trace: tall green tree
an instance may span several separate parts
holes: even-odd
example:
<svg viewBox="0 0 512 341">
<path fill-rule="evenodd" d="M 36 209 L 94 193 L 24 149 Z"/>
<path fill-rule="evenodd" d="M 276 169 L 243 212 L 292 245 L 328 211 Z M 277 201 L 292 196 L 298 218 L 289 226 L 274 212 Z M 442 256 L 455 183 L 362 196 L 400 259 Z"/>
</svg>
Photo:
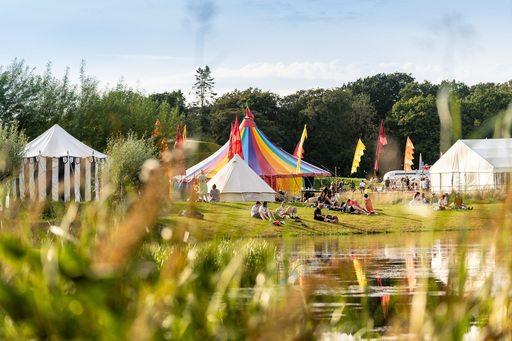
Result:
<svg viewBox="0 0 512 341">
<path fill-rule="evenodd" d="M 387 133 L 395 138 L 398 144 L 397 148 L 401 154 L 398 156 L 399 160 L 403 160 L 403 152 L 405 149 L 406 139 L 409 136 L 415 147 L 415 168 L 418 169 L 419 155 L 421 152 L 424 162 L 432 164 L 438 159 L 439 155 L 440 122 L 437 110 L 437 104 L 436 96 L 430 94 L 426 96 L 416 96 L 407 100 L 403 100 L 399 101 L 393 106 L 391 115 L 385 122 L 387 129 Z M 404 167 L 402 161 L 400 167 Z"/>
<path fill-rule="evenodd" d="M 400 100 L 400 91 L 415 79 L 409 74 L 396 72 L 392 74 L 379 74 L 352 82 L 345 84 L 343 88 L 350 89 L 355 95 L 363 93 L 367 94 L 370 98 L 370 102 L 373 105 L 377 112 L 374 123 L 378 124 L 389 115 L 394 104 Z"/>
<path fill-rule="evenodd" d="M 216 94 L 213 90 L 215 84 L 214 79 L 211 75 L 211 71 L 208 65 L 203 68 L 199 67 L 196 71 L 195 77 L 196 81 L 193 86 L 194 91 L 197 99 L 196 105 L 198 106 L 199 115 L 203 132 L 207 132 L 210 121 L 208 116 L 209 112 L 209 107 L 215 98 Z"/>
</svg>

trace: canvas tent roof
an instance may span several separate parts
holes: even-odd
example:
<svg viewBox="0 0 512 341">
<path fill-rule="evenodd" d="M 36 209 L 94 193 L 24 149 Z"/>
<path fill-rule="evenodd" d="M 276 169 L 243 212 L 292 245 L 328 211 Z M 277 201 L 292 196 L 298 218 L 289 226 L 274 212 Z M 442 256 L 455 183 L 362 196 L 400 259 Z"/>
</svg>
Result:
<svg viewBox="0 0 512 341">
<path fill-rule="evenodd" d="M 502 138 L 500 139 L 486 139 L 458 140 L 430 169 L 430 174 L 439 173 L 462 172 L 491 172 L 495 173 L 512 172 L 512 138 Z"/>
<path fill-rule="evenodd" d="M 220 191 L 222 201 L 252 201 L 257 200 L 274 201 L 276 192 L 260 177 L 247 165 L 241 157 L 237 154 L 216 174 L 208 181 L 208 188 L 210 191 L 214 183 Z"/>
<path fill-rule="evenodd" d="M 275 145 L 259 130 L 252 117 L 246 116 L 240 126 L 244 162 L 259 176 L 283 178 L 288 177 L 323 176 L 330 176 L 329 172 L 302 160 L 300 166 L 300 172 L 296 173 L 297 158 L 281 149 Z M 209 177 L 214 176 L 228 161 L 229 140 L 216 152 L 206 159 L 186 170 L 186 175 L 180 178 L 185 181 L 189 181 L 200 173 L 201 169 Z"/>
<path fill-rule="evenodd" d="M 25 148 L 25 158 L 40 156 L 39 155 L 46 157 L 59 157 L 70 156 L 83 158 L 93 156 L 102 159 L 106 158 L 106 155 L 95 150 L 76 139 L 57 124 L 56 124 L 39 136 L 27 144 Z"/>
</svg>

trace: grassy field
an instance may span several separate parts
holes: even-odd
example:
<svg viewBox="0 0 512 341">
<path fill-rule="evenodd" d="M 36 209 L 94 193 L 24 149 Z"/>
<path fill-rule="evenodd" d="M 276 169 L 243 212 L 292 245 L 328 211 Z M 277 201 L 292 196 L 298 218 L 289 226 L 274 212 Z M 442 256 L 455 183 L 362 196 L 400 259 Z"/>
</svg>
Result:
<svg viewBox="0 0 512 341">
<path fill-rule="evenodd" d="M 465 252 L 450 260 L 455 266 L 450 270 L 444 296 L 429 295 L 440 291 L 436 281 L 428 281 L 421 290 L 405 296 L 381 295 L 389 300 L 389 314 L 385 321 L 376 319 L 375 308 L 365 288 L 364 271 L 371 271 L 363 258 L 332 263 L 320 272 L 313 274 L 302 284 L 295 284 L 294 274 L 297 264 L 290 259 L 287 250 L 281 253 L 273 242 L 259 237 L 388 233 L 385 238 L 400 238 L 405 231 L 487 229 L 494 232 L 487 249 L 492 251 L 510 240 L 511 220 L 506 217 L 512 207 L 512 198 L 503 204 L 500 197 L 463 198 L 474 209 L 470 211 L 436 211 L 426 207 L 408 205 L 412 193 L 372 193 L 371 198 L 379 214 L 374 216 L 339 214 L 340 222 L 336 224 L 313 221 L 313 208 L 295 202 L 302 222 L 287 220 L 287 224 L 279 227 L 250 217 L 251 202 L 201 203 L 169 202 L 160 177 L 151 175 L 144 191 L 115 210 L 108 200 L 80 205 L 73 203 L 35 203 L 15 205 L 0 212 L 0 340 L 240 340 L 320 340 L 325 331 L 375 338 L 412 335 L 410 339 L 461 340 L 466 331 L 478 321 L 482 340 L 512 339 L 511 281 L 500 281 L 500 291 L 490 291 L 497 279 L 486 278 L 487 289 L 466 296 L 464 288 L 467 277 Z M 354 291 L 355 282 L 359 284 L 362 295 L 348 299 L 340 295 L 319 295 L 320 292 Z M 339 307 L 328 316 L 318 317 L 314 307 L 323 304 Z M 196 210 L 204 214 L 204 221 L 177 215 L 183 209 Z M 390 328 L 381 335 L 372 332 L 375 321 Z M 409 271 L 414 270 L 414 263 L 429 261 L 423 253 L 409 263 Z M 355 300 L 362 310 L 343 309 Z M 350 193 L 353 199 L 362 200 L 361 195 Z M 329 274 L 335 274 L 339 280 L 331 281 Z M 275 209 L 278 203 L 271 203 L 270 208 Z"/>
<path fill-rule="evenodd" d="M 276 226 L 268 222 L 250 217 L 250 209 L 254 203 L 250 202 L 190 203 L 173 203 L 170 213 L 159 220 L 160 225 L 171 226 L 179 226 L 198 239 L 254 237 L 270 237 L 291 236 L 355 234 L 427 231 L 437 230 L 439 231 L 484 228 L 490 224 L 493 215 L 500 207 L 500 203 L 482 204 L 473 204 L 474 210 L 458 210 L 436 211 L 426 206 L 408 206 L 410 193 L 374 194 L 373 199 L 378 215 L 367 216 L 350 214 L 324 209 L 321 213 L 339 216 L 339 223 L 335 224 L 315 221 L 313 215 L 314 208 L 308 207 L 302 203 L 288 203 L 297 207 L 301 222 L 293 219 L 285 219 L 285 226 Z M 178 216 L 178 212 L 185 209 L 197 211 L 205 215 L 203 220 Z M 279 203 L 269 203 L 269 209 L 274 210 L 278 207 Z M 354 197 L 362 202 L 359 194 Z"/>
</svg>

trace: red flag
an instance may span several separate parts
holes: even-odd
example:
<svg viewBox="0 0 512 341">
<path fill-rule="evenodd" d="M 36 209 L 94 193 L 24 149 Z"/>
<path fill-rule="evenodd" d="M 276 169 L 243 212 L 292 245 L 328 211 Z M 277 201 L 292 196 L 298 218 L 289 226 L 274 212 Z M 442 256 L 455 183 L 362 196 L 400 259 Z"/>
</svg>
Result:
<svg viewBox="0 0 512 341">
<path fill-rule="evenodd" d="M 383 121 L 382 121 L 379 134 L 376 152 L 376 158 L 375 165 L 374 169 L 377 171 L 378 169 L 378 167 L 379 155 L 385 150 L 383 149 L 384 145 L 387 145 L 387 141 L 384 128 Z"/>
<path fill-rule="evenodd" d="M 252 120 L 254 119 L 254 116 L 249 109 L 248 105 L 246 108 L 246 117 L 244 118 L 248 118 Z"/>
<path fill-rule="evenodd" d="M 234 131 L 233 123 L 231 123 L 231 129 L 229 141 L 228 154 L 228 161 L 232 159 L 234 155 L 233 150 Z"/>
<path fill-rule="evenodd" d="M 183 137 L 181 126 L 181 124 L 178 124 L 178 131 L 176 136 L 175 139 L 174 151 L 176 156 L 177 162 L 176 166 L 175 166 L 177 170 L 177 174 L 181 175 L 185 175 L 186 173 L 185 156 L 184 148 Z"/>
<path fill-rule="evenodd" d="M 233 150 L 233 156 L 237 154 L 243 159 L 244 159 L 242 146 L 240 128 L 239 130 L 238 116 L 236 116 L 236 119 L 234 127 L 233 126 L 234 131 Z"/>
<path fill-rule="evenodd" d="M 302 141 L 299 141 L 296 147 L 293 155 L 294 157 L 298 158 L 298 155 L 299 151 Z"/>
</svg>

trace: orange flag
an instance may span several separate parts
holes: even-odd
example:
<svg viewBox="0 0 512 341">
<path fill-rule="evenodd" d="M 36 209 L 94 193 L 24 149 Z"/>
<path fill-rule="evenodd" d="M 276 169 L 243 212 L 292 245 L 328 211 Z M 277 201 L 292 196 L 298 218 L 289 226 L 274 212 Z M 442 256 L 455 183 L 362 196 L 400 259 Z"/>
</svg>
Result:
<svg viewBox="0 0 512 341">
<path fill-rule="evenodd" d="M 152 138 L 157 148 L 159 153 L 159 157 L 165 170 L 165 173 L 168 178 L 172 178 L 172 168 L 170 164 L 170 156 L 168 148 L 167 141 L 162 131 L 161 123 L 157 118 L 155 125 L 155 129 Z"/>
<path fill-rule="evenodd" d="M 407 137 L 407 141 L 405 150 L 404 163 L 404 170 L 407 171 L 412 171 L 411 165 L 412 166 L 413 165 L 413 161 L 414 157 L 413 158 L 414 150 L 414 146 L 411 141 L 409 137 Z"/>
</svg>

